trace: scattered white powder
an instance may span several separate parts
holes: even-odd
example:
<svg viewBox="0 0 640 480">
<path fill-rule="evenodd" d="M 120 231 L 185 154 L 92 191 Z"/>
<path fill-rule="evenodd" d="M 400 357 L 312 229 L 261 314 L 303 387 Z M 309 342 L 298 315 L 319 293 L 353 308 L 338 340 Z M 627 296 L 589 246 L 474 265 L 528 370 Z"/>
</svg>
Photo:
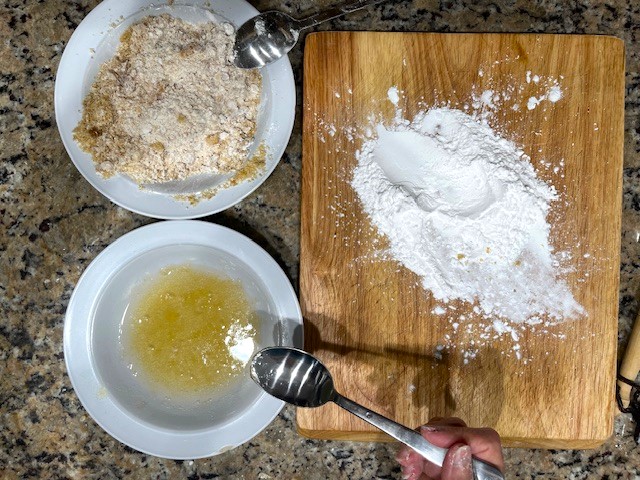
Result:
<svg viewBox="0 0 640 480">
<path fill-rule="evenodd" d="M 465 365 L 469 363 L 469 361 L 474 359 L 476 358 L 479 351 L 479 349 L 468 349 L 463 352 L 463 362 Z"/>
<path fill-rule="evenodd" d="M 392 87 L 388 89 L 387 96 L 388 94 L 388 99 L 396 106 L 398 106 L 399 98 L 399 92 L 397 87 L 393 86 Z"/>
<path fill-rule="evenodd" d="M 259 36 L 263 36 L 267 33 L 265 19 L 261 18 L 256 21 L 254 25 L 254 29 L 255 33 Z"/>
<path fill-rule="evenodd" d="M 398 117 L 391 126 L 377 124 L 373 138 L 367 139 L 357 153 L 358 164 L 353 173 L 352 185 L 373 224 L 388 240 L 390 256 L 421 277 L 423 286 L 439 301 L 458 299 L 477 304 L 484 316 L 504 319 L 517 323 L 539 323 L 543 317 L 557 321 L 583 314 L 583 310 L 554 269 L 554 260 L 548 240 L 550 226 L 546 220 L 550 202 L 557 198 L 554 189 L 538 179 L 528 156 L 512 142 L 500 137 L 485 123 L 459 110 L 442 107 L 421 112 L 411 121 Z M 392 102 L 397 98 L 389 93 Z"/>
<path fill-rule="evenodd" d="M 533 96 L 529 98 L 527 105 L 527 109 L 531 110 L 535 109 L 543 100 L 547 100 L 553 103 L 555 103 L 561 99 L 563 94 L 561 89 L 558 84 L 553 84 L 549 89 L 549 90 L 542 95 L 538 97 Z"/>
<path fill-rule="evenodd" d="M 225 344 L 229 350 L 229 353 L 244 366 L 251 358 L 254 352 L 254 340 L 255 330 L 252 325 L 241 326 L 235 323 L 229 327 L 225 340 Z"/>
<path fill-rule="evenodd" d="M 528 101 L 527 106 L 528 110 L 531 110 L 535 109 L 538 104 L 542 101 L 543 97 L 538 98 L 534 97 L 530 97 Z"/>
<path fill-rule="evenodd" d="M 497 92 L 492 89 L 487 89 L 479 93 L 475 91 L 472 95 L 472 101 L 471 105 L 475 113 L 475 117 L 480 120 L 487 121 L 492 118 L 494 114 L 504 102 L 511 99 L 510 92 Z M 464 108 L 465 112 L 469 110 L 469 106 L 465 104 Z"/>
<path fill-rule="evenodd" d="M 562 92 L 559 86 L 557 85 L 553 85 L 549 91 L 548 96 L 548 100 L 552 102 L 552 103 L 556 103 L 558 101 L 562 98 Z"/>
<path fill-rule="evenodd" d="M 494 90 L 487 90 L 482 93 L 481 100 L 484 105 L 490 108 L 495 108 L 494 100 L 495 101 L 499 100 L 498 99 L 494 94 Z"/>
</svg>

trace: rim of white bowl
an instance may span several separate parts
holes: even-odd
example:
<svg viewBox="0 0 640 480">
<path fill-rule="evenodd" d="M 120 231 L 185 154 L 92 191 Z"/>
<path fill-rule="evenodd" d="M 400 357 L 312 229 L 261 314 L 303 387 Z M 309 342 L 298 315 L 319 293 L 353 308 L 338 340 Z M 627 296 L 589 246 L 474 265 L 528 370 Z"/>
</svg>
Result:
<svg viewBox="0 0 640 480">
<path fill-rule="evenodd" d="M 66 367 L 73 387 L 83 406 L 100 427 L 116 439 L 136 450 L 159 457 L 184 460 L 213 456 L 243 444 L 258 434 L 272 422 L 284 406 L 283 402 L 263 392 L 244 413 L 220 425 L 203 429 L 175 431 L 149 424 L 123 408 L 108 392 L 102 384 L 94 365 L 91 336 L 94 309 L 110 279 L 127 263 L 145 252 L 170 245 L 198 245 L 215 248 L 235 257 L 262 279 L 281 318 L 287 318 L 289 328 L 300 327 L 297 332 L 289 331 L 289 344 L 302 348 L 302 315 L 294 289 L 282 269 L 268 253 L 247 237 L 226 227 L 202 221 L 185 220 L 183 221 L 159 222 L 138 228 L 120 237 L 96 257 L 81 275 L 70 299 L 65 316 L 63 340 Z"/>
<path fill-rule="evenodd" d="M 290 139 L 295 119 L 296 91 L 292 68 L 287 55 L 262 69 L 263 80 L 271 85 L 272 96 L 271 103 L 277 105 L 278 119 L 273 118 L 265 128 L 270 132 L 264 135 L 268 145 L 266 169 L 256 179 L 223 189 L 209 199 L 202 199 L 195 206 L 186 201 L 180 201 L 167 194 L 160 194 L 141 189 L 131 181 L 119 175 L 106 180 L 96 172 L 91 155 L 81 150 L 73 138 L 73 130 L 81 118 L 84 78 L 92 57 L 91 49 L 95 50 L 113 26 L 146 9 L 192 7 L 205 10 L 239 25 L 258 14 L 258 10 L 244 0 L 217 0 L 212 4 L 207 0 L 190 0 L 170 5 L 166 1 L 138 0 L 123 2 L 116 0 L 104 0 L 86 16 L 71 36 L 62 55 L 57 71 L 54 92 L 55 117 L 59 132 L 67 153 L 78 170 L 93 187 L 115 204 L 133 212 L 153 218 L 166 219 L 194 219 L 220 212 L 238 203 L 256 190 L 272 173 L 280 161 Z"/>
</svg>

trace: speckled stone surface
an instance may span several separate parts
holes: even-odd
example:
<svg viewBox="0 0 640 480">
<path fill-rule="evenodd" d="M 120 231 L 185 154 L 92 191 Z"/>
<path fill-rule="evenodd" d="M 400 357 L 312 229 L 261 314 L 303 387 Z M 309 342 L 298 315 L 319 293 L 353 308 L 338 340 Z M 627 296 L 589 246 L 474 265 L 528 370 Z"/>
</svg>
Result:
<svg viewBox="0 0 640 480">
<path fill-rule="evenodd" d="M 294 410 L 288 407 L 266 431 L 242 447 L 214 458 L 192 461 L 165 460 L 138 453 L 108 436 L 86 413 L 72 389 L 64 365 L 62 349 L 63 318 L 68 299 L 82 271 L 99 252 L 124 233 L 151 220 L 116 207 L 92 188 L 79 174 L 67 156 L 56 129 L 53 107 L 54 76 L 61 54 L 74 28 L 98 2 L 50 0 L 1 0 L 0 13 L 0 308 L 0 478 L 105 479 L 113 478 L 348 479 L 400 479 L 400 471 L 393 458 L 396 445 L 305 440 L 294 432 Z M 537 32 L 610 34 L 625 39 L 627 51 L 627 88 L 619 345 L 624 346 L 637 310 L 640 285 L 640 3 L 627 0 L 476 0 L 410 0 L 392 2 L 329 24 L 322 29 L 461 32 Z M 297 285 L 298 261 L 301 128 L 299 114 L 289 146 L 277 170 L 260 189 L 234 208 L 206 220 L 227 225 L 253 238 L 274 256 Z M 640 453 L 631 436 L 633 425 L 624 415 L 616 421 L 615 435 L 600 449 L 589 451 L 506 450 L 508 478 L 561 478 L 586 479 L 640 478 Z M 260 0 L 252 2 L 261 10 L 277 8 L 299 16 L 329 2 Z M 301 48 L 291 55 L 298 87 L 301 79 Z"/>
</svg>

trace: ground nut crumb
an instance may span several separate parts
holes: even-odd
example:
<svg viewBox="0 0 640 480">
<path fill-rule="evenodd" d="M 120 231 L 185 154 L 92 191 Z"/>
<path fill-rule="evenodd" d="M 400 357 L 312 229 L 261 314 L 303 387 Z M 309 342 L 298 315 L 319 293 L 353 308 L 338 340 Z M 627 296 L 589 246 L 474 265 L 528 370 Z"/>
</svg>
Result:
<svg viewBox="0 0 640 480">
<path fill-rule="evenodd" d="M 84 102 L 82 119 L 74 131 L 74 137 L 83 149 L 92 155 L 97 171 L 106 178 L 119 173 L 127 175 L 140 184 L 165 182 L 205 173 L 231 173 L 243 170 L 249 159 L 249 150 L 255 131 L 261 91 L 261 76 L 257 71 L 240 69 L 233 65 L 234 29 L 232 25 L 211 23 L 192 24 L 165 14 L 148 17 L 130 26 L 121 37 L 121 43 L 114 58 L 102 65 Z"/>
</svg>

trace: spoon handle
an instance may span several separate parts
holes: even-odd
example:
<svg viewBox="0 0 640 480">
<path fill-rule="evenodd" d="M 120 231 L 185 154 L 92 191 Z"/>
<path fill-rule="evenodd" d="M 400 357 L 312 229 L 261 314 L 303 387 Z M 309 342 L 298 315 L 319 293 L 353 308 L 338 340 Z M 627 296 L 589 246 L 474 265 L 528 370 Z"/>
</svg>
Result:
<svg viewBox="0 0 640 480">
<path fill-rule="evenodd" d="M 298 28 L 302 30 L 344 15 L 371 5 L 377 4 L 388 0 L 357 0 L 346 4 L 338 5 L 322 11 L 304 19 L 298 21 Z"/>
<path fill-rule="evenodd" d="M 412 448 L 426 459 L 438 466 L 442 466 L 447 449 L 433 445 L 425 439 L 419 433 L 404 426 L 390 419 L 370 410 L 359 404 L 341 395 L 337 394 L 333 400 L 339 406 L 378 428 L 389 435 Z M 474 457 L 473 462 L 474 478 L 477 480 L 504 480 L 502 473 L 495 467 Z"/>
</svg>

